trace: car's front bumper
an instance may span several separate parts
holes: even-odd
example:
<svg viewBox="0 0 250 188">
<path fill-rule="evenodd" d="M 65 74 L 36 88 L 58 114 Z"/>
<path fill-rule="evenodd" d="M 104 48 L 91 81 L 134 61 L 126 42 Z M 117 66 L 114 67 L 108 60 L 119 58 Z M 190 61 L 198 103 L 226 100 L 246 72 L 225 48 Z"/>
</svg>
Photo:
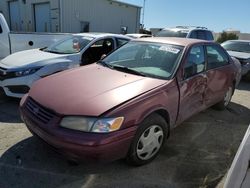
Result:
<svg viewBox="0 0 250 188">
<path fill-rule="evenodd" d="M 30 74 L 32 75 L 22 76 L 24 77 L 7 78 L 9 79 L 0 80 L 0 88 L 2 88 L 7 96 L 13 97 L 20 98 L 26 93 L 28 93 L 25 91 L 28 91 L 32 84 L 37 80 L 41 78 L 39 75 L 35 74 Z"/>
<path fill-rule="evenodd" d="M 37 136 L 57 150 L 57 151 L 65 156 L 70 159 L 75 160 L 82 160 L 99 161 L 106 162 L 124 158 L 126 155 L 136 132 L 137 127 L 136 126 L 122 130 L 111 133 L 89 133 L 62 128 L 58 126 L 60 118 L 54 119 L 51 123 L 47 124 L 43 124 L 35 119 L 31 113 L 22 106 L 20 106 L 21 116 L 27 127 L 31 132 L 32 134 Z"/>
</svg>

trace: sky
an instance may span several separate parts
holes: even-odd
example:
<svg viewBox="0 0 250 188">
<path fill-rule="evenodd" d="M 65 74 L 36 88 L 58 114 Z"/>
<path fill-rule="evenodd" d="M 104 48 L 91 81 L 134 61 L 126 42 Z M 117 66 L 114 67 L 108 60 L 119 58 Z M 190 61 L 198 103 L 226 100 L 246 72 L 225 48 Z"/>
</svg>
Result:
<svg viewBox="0 0 250 188">
<path fill-rule="evenodd" d="M 227 29 L 232 29 L 241 31 L 243 33 L 250 33 L 250 0 L 145 0 L 145 4 L 144 25 L 146 29 L 153 28 L 158 28 L 173 27 L 178 25 L 189 26 L 201 26 L 206 27 L 211 30 L 215 32 L 220 32 Z M 120 1 L 141 6 L 143 8 L 143 0 L 120 0 Z"/>
</svg>

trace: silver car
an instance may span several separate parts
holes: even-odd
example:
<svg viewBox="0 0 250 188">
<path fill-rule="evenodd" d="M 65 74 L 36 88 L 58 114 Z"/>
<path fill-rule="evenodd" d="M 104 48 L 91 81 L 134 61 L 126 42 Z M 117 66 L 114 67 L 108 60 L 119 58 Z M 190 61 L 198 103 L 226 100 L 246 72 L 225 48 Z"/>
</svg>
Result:
<svg viewBox="0 0 250 188">
<path fill-rule="evenodd" d="M 250 80 L 250 40 L 229 40 L 221 44 L 227 51 L 228 52 L 230 56 L 234 57 L 240 61 L 242 69 L 242 75 L 245 79 Z"/>
</svg>

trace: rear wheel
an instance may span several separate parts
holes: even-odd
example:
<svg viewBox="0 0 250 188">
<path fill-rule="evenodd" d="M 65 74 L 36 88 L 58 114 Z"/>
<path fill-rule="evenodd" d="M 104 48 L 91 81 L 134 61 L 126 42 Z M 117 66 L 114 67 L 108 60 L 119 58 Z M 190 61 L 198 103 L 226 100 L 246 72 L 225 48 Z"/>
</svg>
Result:
<svg viewBox="0 0 250 188">
<path fill-rule="evenodd" d="M 163 117 L 157 114 L 152 114 L 144 120 L 141 124 L 138 129 L 135 137 L 132 143 L 129 151 L 127 155 L 127 161 L 129 164 L 137 166 L 142 165 L 148 163 L 154 159 L 158 154 L 164 143 L 168 132 L 168 129 L 167 124 Z"/>
<path fill-rule="evenodd" d="M 223 110 L 227 107 L 230 102 L 234 92 L 234 87 L 230 86 L 224 96 L 223 100 L 214 105 L 215 108 L 219 110 Z"/>
</svg>

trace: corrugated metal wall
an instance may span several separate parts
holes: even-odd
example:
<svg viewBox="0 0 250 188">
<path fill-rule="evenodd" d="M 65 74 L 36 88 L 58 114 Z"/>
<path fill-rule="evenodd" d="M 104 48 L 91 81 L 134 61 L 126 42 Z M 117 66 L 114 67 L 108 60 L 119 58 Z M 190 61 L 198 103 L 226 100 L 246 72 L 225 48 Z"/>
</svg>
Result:
<svg viewBox="0 0 250 188">
<path fill-rule="evenodd" d="M 121 33 L 121 27 L 128 27 L 128 33 L 133 33 L 139 31 L 140 9 L 141 8 L 129 6 L 106 0 L 61 0 L 62 16 L 63 23 L 62 24 L 62 32 L 79 32 L 82 30 L 81 26 L 81 22 L 89 22 L 89 31 L 94 32 L 104 32 Z"/>
<path fill-rule="evenodd" d="M 8 5 L 7 1 L 0 0 L 0 12 L 3 13 L 3 14 L 5 17 L 9 25 L 9 14 Z"/>
<path fill-rule="evenodd" d="M 20 18 L 21 22 L 17 25 L 19 26 L 17 31 L 35 31 L 34 14 L 34 4 L 46 3 L 50 3 L 51 21 L 51 31 L 54 32 L 58 32 L 59 30 L 60 15 L 59 10 L 59 0 L 24 0 L 26 1 L 20 0 L 14 0 L 18 2 L 20 11 Z M 9 8 L 8 4 L 9 0 L 0 0 L 0 11 L 2 11 L 9 25 L 10 25 Z"/>
<path fill-rule="evenodd" d="M 140 18 L 140 8 L 135 6 L 131 6 L 121 3 L 116 2 L 109 0 L 15 0 L 18 2 L 20 10 L 20 22 L 17 31 L 35 31 L 34 8 L 34 4 L 45 3 L 49 3 L 50 5 L 51 24 L 50 25 L 52 32 L 71 32 L 75 33 L 82 31 L 83 27 L 82 23 L 89 23 L 89 32 L 104 32 L 121 33 L 121 27 L 128 27 L 128 33 L 133 33 L 139 31 Z M 9 9 L 8 4 L 9 0 L 0 0 L 0 9 L 4 14 L 10 26 Z"/>
</svg>

